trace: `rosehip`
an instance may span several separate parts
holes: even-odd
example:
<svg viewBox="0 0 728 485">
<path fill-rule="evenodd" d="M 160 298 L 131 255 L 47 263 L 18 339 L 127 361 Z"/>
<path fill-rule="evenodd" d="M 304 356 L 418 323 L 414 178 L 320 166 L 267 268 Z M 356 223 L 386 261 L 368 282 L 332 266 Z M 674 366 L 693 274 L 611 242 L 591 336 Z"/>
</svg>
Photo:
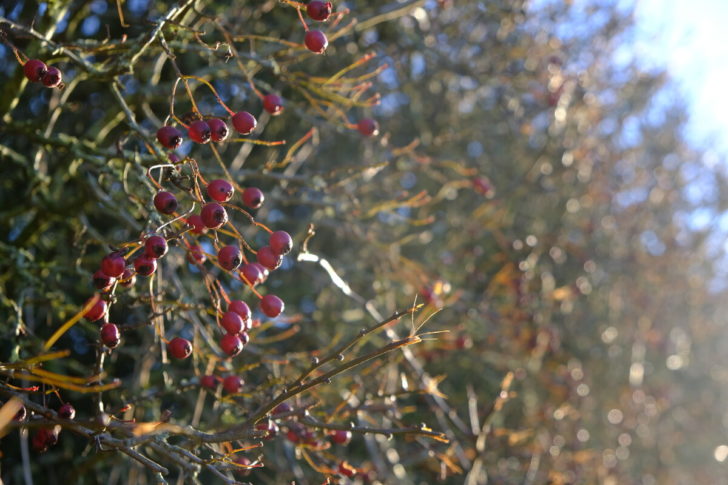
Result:
<svg viewBox="0 0 728 485">
<path fill-rule="evenodd" d="M 282 261 L 282 257 L 274 252 L 270 246 L 266 246 L 259 249 L 256 255 L 258 262 L 270 270 L 275 270 L 281 265 Z"/>
<path fill-rule="evenodd" d="M 138 257 L 134 261 L 134 266 L 137 274 L 141 276 L 150 276 L 155 272 L 157 267 L 157 263 L 155 259 L 148 257 L 143 255 Z"/>
<path fill-rule="evenodd" d="M 317 0 L 313 0 L 308 3 L 307 8 L 307 13 L 310 18 L 317 21 L 326 21 L 330 16 L 332 12 L 332 6 L 331 2 L 325 2 Z"/>
<path fill-rule="evenodd" d="M 305 33 L 304 43 L 307 49 L 317 54 L 322 54 L 326 49 L 328 45 L 328 40 L 325 34 L 318 30 L 310 29 Z"/>
<path fill-rule="evenodd" d="M 190 230 L 194 234 L 201 234 L 206 233 L 207 229 L 203 221 L 201 216 L 197 214 L 193 214 L 186 219 L 186 222 L 194 228 Z"/>
<path fill-rule="evenodd" d="M 109 276 L 101 270 L 97 270 L 93 276 L 93 283 L 96 288 L 104 292 L 108 291 L 111 287 L 115 281 L 115 278 Z"/>
<path fill-rule="evenodd" d="M 188 256 L 188 261 L 192 264 L 203 264 L 206 260 L 206 256 L 201 246 L 196 244 L 190 246 Z"/>
<path fill-rule="evenodd" d="M 293 242 L 291 236 L 287 232 L 283 231 L 275 231 L 270 235 L 269 244 L 271 248 L 276 254 L 281 255 L 285 255 L 291 251 Z"/>
<path fill-rule="evenodd" d="M 59 408 L 58 413 L 59 417 L 70 420 L 74 419 L 75 415 L 75 408 L 69 403 L 65 403 Z"/>
<path fill-rule="evenodd" d="M 160 191 L 155 195 L 153 200 L 155 208 L 160 212 L 164 214 L 171 214 L 175 212 L 178 206 L 178 202 L 176 198 L 172 193 L 164 191 Z"/>
<path fill-rule="evenodd" d="M 245 324 L 246 328 L 249 328 L 251 316 L 251 311 L 248 305 L 244 302 L 240 300 L 232 300 L 228 305 L 228 312 L 233 312 L 240 316 Z"/>
<path fill-rule="evenodd" d="M 100 337 L 103 344 L 107 347 L 111 349 L 117 347 L 120 342 L 120 332 L 118 328 L 115 324 L 111 323 L 105 323 L 101 328 L 100 333 Z"/>
<path fill-rule="evenodd" d="M 167 253 L 168 249 L 168 245 L 166 240 L 163 236 L 156 235 L 148 237 L 145 243 L 145 256 L 150 258 L 157 259 L 163 257 Z"/>
<path fill-rule="evenodd" d="M 84 317 L 90 321 L 96 321 L 102 318 L 106 315 L 107 311 L 107 305 L 106 300 L 100 299 L 85 313 Z M 89 299 L 86 303 L 87 303 L 91 300 Z"/>
<path fill-rule="evenodd" d="M 264 97 L 263 101 L 263 105 L 264 109 L 272 115 L 276 116 L 282 113 L 284 109 L 283 104 L 282 98 L 274 94 L 269 94 Z"/>
<path fill-rule="evenodd" d="M 207 186 L 207 192 L 210 198 L 219 202 L 226 202 L 230 200 L 233 196 L 234 192 L 234 188 L 232 184 L 225 180 L 221 179 L 217 179 L 210 182 Z"/>
<path fill-rule="evenodd" d="M 222 247 L 218 252 L 218 263 L 225 269 L 231 271 L 237 268 L 241 264 L 242 260 L 242 255 L 239 248 L 233 245 Z"/>
<path fill-rule="evenodd" d="M 263 192 L 259 189 L 255 187 L 249 187 L 244 190 L 243 195 L 243 203 L 248 207 L 253 209 L 257 209 L 262 206 L 264 200 L 264 196 Z"/>
<path fill-rule="evenodd" d="M 275 318 L 283 312 L 284 308 L 284 302 L 280 298 L 275 295 L 271 294 L 267 294 L 261 299 L 260 304 L 260 308 L 265 315 L 271 318 Z"/>
<path fill-rule="evenodd" d="M 378 135 L 379 131 L 379 126 L 376 120 L 369 118 L 362 118 L 357 124 L 357 129 L 362 135 L 367 136 L 374 136 Z"/>
<path fill-rule="evenodd" d="M 126 261 L 122 256 L 117 253 L 111 253 L 103 258 L 101 262 L 101 270 L 108 276 L 114 278 L 120 277 L 124 273 L 126 265 Z"/>
<path fill-rule="evenodd" d="M 331 440 L 337 444 L 347 444 L 351 440 L 352 434 L 350 431 L 344 430 L 335 430 L 330 433 Z"/>
<path fill-rule="evenodd" d="M 255 128 L 257 124 L 257 119 L 250 113 L 245 111 L 241 111 L 234 114 L 232 118 L 233 128 L 239 133 L 243 135 L 247 135 L 251 133 Z"/>
<path fill-rule="evenodd" d="M 212 390 L 215 390 L 217 386 L 217 380 L 215 376 L 213 375 L 205 375 L 200 378 L 200 385 L 205 388 Z"/>
<path fill-rule="evenodd" d="M 238 376 L 234 375 L 229 375 L 224 378 L 223 383 L 223 387 L 226 392 L 231 394 L 239 392 L 242 387 L 244 383 L 243 379 Z"/>
<path fill-rule="evenodd" d="M 198 120 L 191 123 L 188 128 L 188 135 L 192 141 L 201 144 L 205 144 L 209 142 L 211 138 L 211 131 L 210 127 L 206 122 L 202 120 Z"/>
<path fill-rule="evenodd" d="M 220 142 L 225 140 L 229 134 L 229 130 L 227 124 L 222 120 L 218 118 L 213 118 L 206 121 L 210 129 L 212 141 L 216 142 Z"/>
<path fill-rule="evenodd" d="M 241 352 L 243 348 L 243 344 L 239 337 L 235 334 L 227 334 L 222 337 L 220 344 L 223 351 L 228 355 L 233 357 L 237 355 Z"/>
<path fill-rule="evenodd" d="M 208 203 L 201 209 L 201 217 L 205 226 L 211 229 L 217 229 L 226 223 L 228 219 L 227 213 L 224 207 L 216 203 Z"/>
<path fill-rule="evenodd" d="M 168 349 L 170 353 L 174 358 L 181 359 L 185 359 L 191 355 L 192 351 L 192 346 L 191 342 L 186 339 L 180 337 L 176 337 L 168 343 Z"/>
<path fill-rule="evenodd" d="M 47 87 L 56 87 L 61 83 L 62 75 L 61 71 L 55 67 L 48 67 L 45 73 L 42 78 L 42 83 Z"/>
<path fill-rule="evenodd" d="M 159 142 L 166 148 L 173 150 L 179 147 L 183 140 L 183 136 L 181 132 L 176 128 L 171 126 L 163 126 L 158 130 L 156 135 Z"/>
<path fill-rule="evenodd" d="M 23 66 L 23 70 L 25 77 L 29 80 L 33 82 L 41 82 L 48 68 L 45 63 L 37 59 L 33 59 L 26 62 Z"/>
<path fill-rule="evenodd" d="M 127 268 L 124 271 L 120 279 L 120 284 L 125 287 L 129 287 L 133 286 L 136 281 L 136 275 L 132 270 Z"/>
<path fill-rule="evenodd" d="M 244 330 L 245 326 L 244 322 L 241 316 L 235 312 L 229 311 L 224 313 L 221 319 L 221 324 L 224 329 L 230 334 L 238 334 Z"/>
</svg>

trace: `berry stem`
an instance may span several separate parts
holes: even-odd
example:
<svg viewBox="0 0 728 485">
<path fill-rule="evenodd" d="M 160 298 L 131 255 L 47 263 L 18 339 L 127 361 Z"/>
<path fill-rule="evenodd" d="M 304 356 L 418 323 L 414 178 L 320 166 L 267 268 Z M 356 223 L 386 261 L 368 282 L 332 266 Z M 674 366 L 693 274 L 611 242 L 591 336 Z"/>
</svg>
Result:
<svg viewBox="0 0 728 485">
<path fill-rule="evenodd" d="M 224 103 L 215 89 L 209 82 L 197 76 L 191 75 L 186 75 L 182 77 L 185 79 L 193 79 L 207 86 L 212 92 L 218 103 L 232 116 L 236 113 L 232 110 Z"/>
</svg>

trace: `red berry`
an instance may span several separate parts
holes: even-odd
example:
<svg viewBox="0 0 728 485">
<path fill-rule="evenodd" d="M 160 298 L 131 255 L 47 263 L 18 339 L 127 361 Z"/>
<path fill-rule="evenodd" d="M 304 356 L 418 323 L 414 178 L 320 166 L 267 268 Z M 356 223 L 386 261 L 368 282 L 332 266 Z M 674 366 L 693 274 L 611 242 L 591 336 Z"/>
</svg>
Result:
<svg viewBox="0 0 728 485">
<path fill-rule="evenodd" d="M 344 430 L 335 430 L 330 433 L 331 440 L 335 443 L 340 444 L 347 444 L 351 440 L 352 434 L 350 431 Z"/>
<path fill-rule="evenodd" d="M 143 255 L 138 257 L 134 261 L 134 266 L 137 274 L 141 276 L 149 276 L 153 274 L 156 270 L 157 266 L 156 260 Z"/>
<path fill-rule="evenodd" d="M 133 286 L 136 281 L 136 276 L 134 272 L 130 269 L 125 269 L 123 274 L 120 279 L 120 284 L 125 287 L 129 287 Z"/>
<path fill-rule="evenodd" d="M 111 323 L 105 323 L 101 328 L 100 333 L 100 337 L 103 344 L 107 347 L 112 349 L 118 346 L 120 342 L 120 332 L 118 328 L 115 324 Z"/>
<path fill-rule="evenodd" d="M 150 258 L 157 259 L 163 257 L 167 253 L 168 249 L 168 245 L 166 240 L 163 236 L 156 235 L 148 237 L 145 243 L 145 256 Z"/>
<path fill-rule="evenodd" d="M 244 190 L 243 195 L 243 203 L 248 207 L 253 209 L 257 209 L 262 206 L 264 200 L 264 196 L 263 192 L 259 189 L 255 187 L 249 187 Z"/>
<path fill-rule="evenodd" d="M 271 248 L 276 254 L 281 255 L 285 255 L 291 251 L 293 242 L 291 236 L 287 232 L 283 231 L 277 231 L 270 234 L 269 244 Z"/>
<path fill-rule="evenodd" d="M 233 245 L 222 247 L 218 252 L 218 263 L 225 269 L 231 271 L 237 268 L 241 264 L 242 260 L 242 255 L 239 248 Z"/>
<path fill-rule="evenodd" d="M 209 389 L 214 390 L 217 388 L 217 380 L 215 376 L 213 375 L 205 375 L 200 378 L 200 385 L 205 388 Z"/>
<path fill-rule="evenodd" d="M 283 104 L 282 98 L 274 94 L 269 94 L 264 97 L 263 101 L 263 105 L 264 109 L 272 115 L 276 116 L 282 113 L 284 109 Z"/>
<path fill-rule="evenodd" d="M 473 189 L 486 197 L 492 197 L 494 193 L 493 187 L 488 179 L 484 177 L 476 177 L 472 179 Z"/>
<path fill-rule="evenodd" d="M 58 431 L 54 428 L 53 430 L 46 428 L 40 428 L 36 433 L 31 439 L 31 444 L 33 449 L 37 452 L 41 453 L 47 451 L 48 447 L 52 446 L 56 444 L 58 439 Z"/>
<path fill-rule="evenodd" d="M 222 337 L 220 344 L 223 351 L 228 355 L 232 357 L 236 356 L 241 352 L 243 348 L 243 344 L 238 335 L 234 334 L 227 334 Z"/>
<path fill-rule="evenodd" d="M 164 191 L 160 191 L 155 195 L 153 200 L 155 208 L 161 213 L 166 214 L 171 214 L 175 212 L 178 206 L 178 202 L 176 198 L 172 193 Z"/>
<path fill-rule="evenodd" d="M 46 72 L 42 78 L 42 83 L 47 87 L 56 87 L 61 83 L 62 75 L 61 71 L 55 67 L 48 67 Z"/>
<path fill-rule="evenodd" d="M 307 8 L 307 13 L 310 18 L 317 21 L 326 21 L 330 16 L 332 12 L 332 6 L 331 2 L 324 2 L 316 0 L 313 0 L 308 3 Z"/>
<path fill-rule="evenodd" d="M 210 198 L 219 202 L 226 202 L 230 200 L 233 196 L 234 192 L 234 188 L 232 184 L 225 180 L 221 179 L 217 179 L 210 182 L 207 186 L 207 192 Z"/>
<path fill-rule="evenodd" d="M 229 134 L 229 130 L 227 124 L 222 120 L 218 118 L 215 118 L 207 120 L 207 124 L 210 129 L 211 137 L 212 141 L 216 142 L 220 142 L 225 140 Z"/>
<path fill-rule="evenodd" d="M 271 294 L 267 294 L 261 299 L 260 304 L 260 308 L 265 315 L 271 318 L 275 318 L 283 312 L 284 308 L 284 302 L 280 298 L 275 295 Z"/>
<path fill-rule="evenodd" d="M 84 317 L 90 321 L 96 321 L 103 318 L 106 314 L 108 310 L 106 300 L 100 299 L 85 313 Z M 91 300 L 89 299 L 86 303 L 87 303 Z"/>
<path fill-rule="evenodd" d="M 379 126 L 376 120 L 369 118 L 364 118 L 359 121 L 357 125 L 357 129 L 362 135 L 367 136 L 374 136 L 378 135 L 379 131 Z"/>
<path fill-rule="evenodd" d="M 171 355 L 175 358 L 180 359 L 184 359 L 190 356 L 192 352 L 192 346 L 191 342 L 186 339 L 180 337 L 176 337 L 168 343 L 168 349 Z"/>
<path fill-rule="evenodd" d="M 228 305 L 228 312 L 233 312 L 240 316 L 244 323 L 245 327 L 249 329 L 250 327 L 251 311 L 248 305 L 244 302 L 240 300 L 232 300 Z"/>
<path fill-rule="evenodd" d="M 233 311 L 229 311 L 224 313 L 221 319 L 221 324 L 224 329 L 230 334 L 238 334 L 244 330 L 245 326 L 243 318 L 237 313 Z"/>
<path fill-rule="evenodd" d="M 41 82 L 48 69 L 47 65 L 43 62 L 37 59 L 33 59 L 26 62 L 23 66 L 23 70 L 25 77 L 29 80 L 33 82 Z"/>
<path fill-rule="evenodd" d="M 241 476 L 246 476 L 250 475 L 250 466 L 252 462 L 249 458 L 245 457 L 238 457 L 233 462 L 241 466 L 235 471 Z"/>
<path fill-rule="evenodd" d="M 289 429 L 286 434 L 287 439 L 291 442 L 295 444 L 295 443 L 299 443 L 301 440 L 301 438 L 295 430 L 291 429 Z"/>
<path fill-rule="evenodd" d="M 346 462 L 342 462 L 339 466 L 339 473 L 348 477 L 352 477 L 353 476 L 357 473 L 356 469 Z"/>
<path fill-rule="evenodd" d="M 274 252 L 270 246 L 266 246 L 259 249 L 256 255 L 258 262 L 270 270 L 275 270 L 280 266 L 282 261 L 282 257 Z"/>
<path fill-rule="evenodd" d="M 25 407 L 26 406 L 21 405 L 20 409 L 17 412 L 13 418 L 14 421 L 18 421 L 21 422 L 25 420 L 27 416 L 27 411 Z"/>
<path fill-rule="evenodd" d="M 247 332 L 243 331 L 242 332 L 238 334 L 238 336 L 240 339 L 243 345 L 244 346 L 248 344 L 250 340 L 250 338 Z"/>
<path fill-rule="evenodd" d="M 205 144 L 209 142 L 211 138 L 211 130 L 209 125 L 204 120 L 198 120 L 191 123 L 188 128 L 188 135 L 191 140 L 197 143 L 201 144 Z"/>
<path fill-rule="evenodd" d="M 293 410 L 292 406 L 288 403 L 287 402 L 283 402 L 275 407 L 273 411 L 273 415 L 277 415 L 280 414 L 289 413 Z"/>
<path fill-rule="evenodd" d="M 176 128 L 171 126 L 163 126 L 158 130 L 156 135 L 158 140 L 164 147 L 168 149 L 173 150 L 179 147 L 183 140 L 183 136 L 181 132 Z"/>
<path fill-rule="evenodd" d="M 238 376 L 234 375 L 229 375 L 224 378 L 223 382 L 223 386 L 224 390 L 228 393 L 235 393 L 239 392 L 242 387 L 244 383 L 243 379 Z"/>
<path fill-rule="evenodd" d="M 265 440 L 272 439 L 279 431 L 279 427 L 274 421 L 270 419 L 266 419 L 256 424 L 255 428 L 260 431 L 264 431 L 267 433 L 264 437 Z"/>
<path fill-rule="evenodd" d="M 232 116 L 232 120 L 233 126 L 235 130 L 239 133 L 243 135 L 247 135 L 251 133 L 255 128 L 257 124 L 257 119 L 250 113 L 245 111 L 241 111 Z"/>
<path fill-rule="evenodd" d="M 318 30 L 310 29 L 305 33 L 304 43 L 307 49 L 317 54 L 322 54 L 326 49 L 328 45 L 328 40 L 325 34 Z"/>
<path fill-rule="evenodd" d="M 206 227 L 213 229 L 217 229 L 226 223 L 228 219 L 227 213 L 224 207 L 216 203 L 208 203 L 201 209 L 201 218 Z"/>
<path fill-rule="evenodd" d="M 257 264 L 253 263 L 248 263 L 250 264 L 245 264 L 242 268 L 242 272 L 245 278 L 248 282 L 254 286 L 262 282 L 263 275 Z"/>
<path fill-rule="evenodd" d="M 255 262 L 256 263 L 251 263 L 257 267 L 259 272 L 261 276 L 259 281 L 261 282 L 259 283 L 264 283 L 267 279 L 269 275 L 269 270 L 265 267 L 259 263 Z"/>
<path fill-rule="evenodd" d="M 206 256 L 201 246 L 196 244 L 189 246 L 188 261 L 192 264 L 203 264 L 206 260 Z"/>
<path fill-rule="evenodd" d="M 70 420 L 74 419 L 75 415 L 75 408 L 69 403 L 64 403 L 58 410 L 58 414 L 61 418 Z"/>
<path fill-rule="evenodd" d="M 115 278 L 110 277 L 105 273 L 101 270 L 97 270 L 93 276 L 93 283 L 96 288 L 105 292 L 109 290 L 115 281 Z"/>
<path fill-rule="evenodd" d="M 120 277 L 124 273 L 126 265 L 126 261 L 122 256 L 117 253 L 111 253 L 103 258 L 101 262 L 101 270 L 108 276 L 114 278 Z"/>
<path fill-rule="evenodd" d="M 201 234 L 206 233 L 207 229 L 203 221 L 201 216 L 197 214 L 193 214 L 186 219 L 186 222 L 194 228 L 190 230 L 194 234 Z"/>
</svg>

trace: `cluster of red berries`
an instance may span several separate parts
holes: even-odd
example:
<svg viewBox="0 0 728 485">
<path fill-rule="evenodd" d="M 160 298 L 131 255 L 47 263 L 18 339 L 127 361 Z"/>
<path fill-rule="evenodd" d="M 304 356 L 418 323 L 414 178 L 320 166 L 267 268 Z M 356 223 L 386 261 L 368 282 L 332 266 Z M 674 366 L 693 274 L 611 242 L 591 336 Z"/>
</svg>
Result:
<svg viewBox="0 0 728 485">
<path fill-rule="evenodd" d="M 328 48 L 328 40 L 326 36 L 322 31 L 314 29 L 308 29 L 304 22 L 306 30 L 304 38 L 304 44 L 308 50 L 316 54 L 322 54 Z M 331 2 L 325 2 L 317 0 L 312 0 L 307 4 L 306 9 L 307 14 L 312 20 L 323 22 L 328 20 L 332 12 L 332 6 Z"/>
<path fill-rule="evenodd" d="M 45 452 L 48 448 L 57 444 L 62 427 L 58 424 L 51 427 L 42 427 L 35 432 L 31 438 L 31 446 L 35 451 L 40 453 Z M 58 417 L 68 420 L 74 420 L 76 412 L 75 409 L 70 403 L 65 403 L 59 407 L 57 411 Z M 25 407 L 22 407 L 13 419 L 17 421 L 25 421 L 27 414 Z"/>
<path fill-rule="evenodd" d="M 61 84 L 62 74 L 58 68 L 51 66 L 47 66 L 44 62 L 37 59 L 30 59 L 23 66 L 23 71 L 25 76 L 29 81 L 41 83 L 45 86 L 50 88 L 57 87 Z"/>
</svg>

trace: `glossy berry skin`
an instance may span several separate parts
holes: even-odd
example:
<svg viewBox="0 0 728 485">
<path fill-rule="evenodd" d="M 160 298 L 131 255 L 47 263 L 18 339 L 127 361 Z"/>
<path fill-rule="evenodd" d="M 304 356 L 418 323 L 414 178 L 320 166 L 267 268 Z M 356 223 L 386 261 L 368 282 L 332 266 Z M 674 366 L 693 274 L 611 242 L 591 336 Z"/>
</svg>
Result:
<svg viewBox="0 0 728 485">
<path fill-rule="evenodd" d="M 58 439 L 58 433 L 53 430 L 46 428 L 41 428 L 32 436 L 31 441 L 31 445 L 34 451 L 41 453 L 47 451 L 48 448 L 56 444 Z"/>
<path fill-rule="evenodd" d="M 263 276 L 261 271 L 255 263 L 245 264 L 242 268 L 242 272 L 245 278 L 248 282 L 254 286 L 262 282 Z"/>
<path fill-rule="evenodd" d="M 186 219 L 186 222 L 194 228 L 189 232 L 199 235 L 204 233 L 208 230 L 204 223 L 201 216 L 197 214 L 193 214 Z"/>
<path fill-rule="evenodd" d="M 228 393 L 235 393 L 239 392 L 242 387 L 244 383 L 243 379 L 238 376 L 234 375 L 230 375 L 225 377 L 223 381 L 223 386 L 224 390 Z"/>
<path fill-rule="evenodd" d="M 220 266 L 229 271 L 236 269 L 241 264 L 242 260 L 242 255 L 239 248 L 236 246 L 231 245 L 221 248 L 218 252 L 218 262 Z"/>
<path fill-rule="evenodd" d="M 207 228 L 216 229 L 224 225 L 228 220 L 228 216 L 224 207 L 217 203 L 209 203 L 202 207 L 201 214 L 200 214 L 203 222 Z"/>
<path fill-rule="evenodd" d="M 335 443 L 345 445 L 343 444 L 348 444 L 351 439 L 352 435 L 351 431 L 343 430 L 335 430 L 330 433 L 331 440 Z"/>
<path fill-rule="evenodd" d="M 26 78 L 32 82 L 41 82 L 48 69 L 47 65 L 43 62 L 37 59 L 33 59 L 26 62 L 23 66 L 23 71 Z"/>
<path fill-rule="evenodd" d="M 307 8 L 306 8 L 308 16 L 312 19 L 318 21 L 326 21 L 330 16 L 332 12 L 332 6 L 331 2 L 324 2 L 317 0 L 313 0 L 308 3 Z"/>
<path fill-rule="evenodd" d="M 167 254 L 168 249 L 168 245 L 166 240 L 163 236 L 156 235 L 148 237 L 145 243 L 145 256 L 150 258 L 157 259 L 162 257 Z"/>
<path fill-rule="evenodd" d="M 255 117 L 250 113 L 245 111 L 235 113 L 232 118 L 233 128 L 239 133 L 243 135 L 248 135 L 254 130 L 257 125 L 257 121 Z"/>
<path fill-rule="evenodd" d="M 126 268 L 120 278 L 120 284 L 125 287 L 130 287 L 134 285 L 136 281 L 136 276 L 133 270 Z"/>
<path fill-rule="evenodd" d="M 202 120 L 198 120 L 191 123 L 188 128 L 188 135 L 191 140 L 197 143 L 201 144 L 205 144 L 210 141 L 212 136 L 210 127 L 206 122 Z"/>
<path fill-rule="evenodd" d="M 178 207 L 178 202 L 176 198 L 172 193 L 165 191 L 160 191 L 155 195 L 153 200 L 155 208 L 161 213 L 169 215 L 174 213 Z"/>
<path fill-rule="evenodd" d="M 58 414 L 60 418 L 72 420 L 75 418 L 75 408 L 69 403 L 64 403 L 58 410 Z"/>
<path fill-rule="evenodd" d="M 105 323 L 101 328 L 100 333 L 100 337 L 103 344 L 107 347 L 111 349 L 115 348 L 119 345 L 121 336 L 118 328 L 115 324 L 111 323 Z"/>
<path fill-rule="evenodd" d="M 244 319 L 237 313 L 232 311 L 229 311 L 224 313 L 220 321 L 222 327 L 230 334 L 237 335 L 245 329 Z"/>
<path fill-rule="evenodd" d="M 243 349 L 243 344 L 238 335 L 228 333 L 222 337 L 220 342 L 220 346 L 223 351 L 224 352 L 231 357 L 238 355 Z"/>
<path fill-rule="evenodd" d="M 280 115 L 284 109 L 283 102 L 282 98 L 274 94 L 269 94 L 264 97 L 263 102 L 263 106 L 265 110 L 269 113 L 274 116 Z"/>
<path fill-rule="evenodd" d="M 249 476 L 251 472 L 250 468 L 249 468 L 252 462 L 249 458 L 245 457 L 239 457 L 234 460 L 235 464 L 242 465 L 235 470 L 238 475 L 243 476 Z"/>
<path fill-rule="evenodd" d="M 238 334 L 238 335 L 243 345 L 244 346 L 248 344 L 250 340 L 250 338 L 247 332 L 244 331 Z"/>
<path fill-rule="evenodd" d="M 351 477 L 355 475 L 356 475 L 357 471 L 356 469 L 346 462 L 342 462 L 339 466 L 339 473 L 347 477 Z"/>
<path fill-rule="evenodd" d="M 325 34 L 318 30 L 311 29 L 306 32 L 304 39 L 304 43 L 307 49 L 314 53 L 318 54 L 322 54 L 326 49 L 328 45 L 328 40 Z"/>
<path fill-rule="evenodd" d="M 228 312 L 233 312 L 240 316 L 243 321 L 245 328 L 250 329 L 251 311 L 248 305 L 244 302 L 240 300 L 231 300 L 228 306 Z"/>
<path fill-rule="evenodd" d="M 94 273 L 93 278 L 93 285 L 98 289 L 104 292 L 108 291 L 114 283 L 116 279 L 108 276 L 101 270 L 99 270 Z"/>
<path fill-rule="evenodd" d="M 203 264 L 206 260 L 206 256 L 201 246 L 196 244 L 190 246 L 188 256 L 188 261 L 192 264 Z"/>
<path fill-rule="evenodd" d="M 281 266 L 282 261 L 282 257 L 274 252 L 270 246 L 266 246 L 259 249 L 256 255 L 258 262 L 270 270 L 274 270 Z"/>
<path fill-rule="evenodd" d="M 113 278 L 117 278 L 123 275 L 126 266 L 126 262 L 124 258 L 117 253 L 111 253 L 103 258 L 101 262 L 101 271 L 108 276 Z"/>
<path fill-rule="evenodd" d="M 265 199 L 263 192 L 259 189 L 255 187 L 249 187 L 244 190 L 243 195 L 243 203 L 248 207 L 252 209 L 257 209 L 261 207 Z"/>
<path fill-rule="evenodd" d="M 107 313 L 108 309 L 106 301 L 102 299 L 100 299 L 85 313 L 84 317 L 90 321 L 96 321 L 102 319 Z"/>
<path fill-rule="evenodd" d="M 157 139 L 164 147 L 168 149 L 173 150 L 179 147 L 183 140 L 183 136 L 181 132 L 176 128 L 171 126 L 163 126 L 156 132 Z"/>
<path fill-rule="evenodd" d="M 232 184 L 225 180 L 221 179 L 217 179 L 210 182 L 207 186 L 207 192 L 210 198 L 216 201 L 221 202 L 226 202 L 230 200 L 233 196 L 234 192 L 234 188 Z"/>
<path fill-rule="evenodd" d="M 62 75 L 61 71 L 58 68 L 50 66 L 52 67 L 48 67 L 46 72 L 42 78 L 42 83 L 47 87 L 57 87 L 61 83 Z"/>
<path fill-rule="evenodd" d="M 367 136 L 374 136 L 378 135 L 379 131 L 379 126 L 376 120 L 369 118 L 362 118 L 357 124 L 357 129 L 362 135 Z"/>
<path fill-rule="evenodd" d="M 270 318 L 274 318 L 280 315 L 283 311 L 285 306 L 283 301 L 275 295 L 271 294 L 267 294 L 261 299 L 260 304 L 260 308 L 263 313 Z"/>
<path fill-rule="evenodd" d="M 283 231 L 276 231 L 270 234 L 269 245 L 274 252 L 279 255 L 283 255 L 287 254 L 291 251 L 293 243 L 291 236 L 287 232 Z"/>
<path fill-rule="evenodd" d="M 255 265 L 258 269 L 258 272 L 259 270 L 261 276 L 260 281 L 260 283 L 264 283 L 267 279 L 269 275 L 269 270 L 265 267 L 259 263 L 256 262 L 251 264 Z"/>
<path fill-rule="evenodd" d="M 229 134 L 229 130 L 227 124 L 222 120 L 218 118 L 214 118 L 206 121 L 208 126 L 210 129 L 211 137 L 212 141 L 217 142 L 223 141 L 227 138 Z"/>
<path fill-rule="evenodd" d="M 205 375 L 200 378 L 200 385 L 205 388 L 212 390 L 215 390 L 217 387 L 217 380 L 215 376 L 213 375 Z"/>
<path fill-rule="evenodd" d="M 26 406 L 21 405 L 20 409 L 17 412 L 13 418 L 14 422 L 15 421 L 21 422 L 25 420 L 27 416 L 27 411 L 25 407 Z"/>
<path fill-rule="evenodd" d="M 192 346 L 191 342 L 186 339 L 180 337 L 176 337 L 168 343 L 168 350 L 173 357 L 177 359 L 186 359 L 191 355 L 192 351 Z"/>
<path fill-rule="evenodd" d="M 157 267 L 157 263 L 155 259 L 144 256 L 139 256 L 134 261 L 134 265 L 136 273 L 141 276 L 150 276 L 156 271 Z"/>
</svg>

